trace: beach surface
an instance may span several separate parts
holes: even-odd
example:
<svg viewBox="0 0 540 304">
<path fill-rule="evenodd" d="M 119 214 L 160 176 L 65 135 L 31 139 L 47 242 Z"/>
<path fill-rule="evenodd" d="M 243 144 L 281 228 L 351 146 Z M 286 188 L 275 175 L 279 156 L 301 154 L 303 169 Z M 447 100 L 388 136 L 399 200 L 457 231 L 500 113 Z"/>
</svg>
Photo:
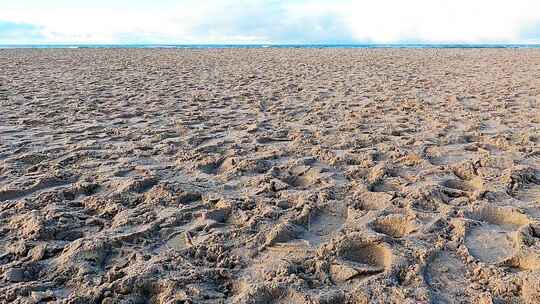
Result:
<svg viewBox="0 0 540 304">
<path fill-rule="evenodd" d="M 540 49 L 270 49 L 0 49 L 0 303 L 533 303 L 540 303 Z"/>
</svg>

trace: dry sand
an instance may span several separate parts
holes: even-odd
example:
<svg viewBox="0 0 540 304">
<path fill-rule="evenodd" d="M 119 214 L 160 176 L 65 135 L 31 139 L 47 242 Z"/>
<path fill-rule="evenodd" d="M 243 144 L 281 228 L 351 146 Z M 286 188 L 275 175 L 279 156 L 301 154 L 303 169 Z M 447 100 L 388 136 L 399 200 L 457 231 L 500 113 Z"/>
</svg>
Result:
<svg viewBox="0 0 540 304">
<path fill-rule="evenodd" d="M 0 303 L 265 303 L 540 303 L 540 50 L 353 50 L 329 49 L 127 50 L 0 50 Z"/>
</svg>

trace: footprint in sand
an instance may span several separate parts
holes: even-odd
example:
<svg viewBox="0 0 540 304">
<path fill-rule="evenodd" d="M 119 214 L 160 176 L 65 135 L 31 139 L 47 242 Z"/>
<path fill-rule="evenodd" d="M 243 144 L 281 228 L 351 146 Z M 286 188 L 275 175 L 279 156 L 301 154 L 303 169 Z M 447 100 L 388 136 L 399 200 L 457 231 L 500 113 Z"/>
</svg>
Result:
<svg viewBox="0 0 540 304">
<path fill-rule="evenodd" d="M 458 163 L 468 159 L 472 159 L 475 154 L 473 151 L 470 151 L 469 144 L 456 144 L 442 147 L 429 147 L 426 152 L 428 161 L 433 165 L 439 166 L 440 165 L 449 165 Z"/>
<path fill-rule="evenodd" d="M 472 198 L 474 201 L 484 188 L 484 181 L 480 178 L 475 178 L 468 180 L 457 178 L 452 178 L 444 180 L 439 184 L 443 187 L 442 190 L 445 195 L 452 198 L 467 197 Z"/>
<path fill-rule="evenodd" d="M 443 251 L 435 255 L 425 268 L 424 278 L 431 290 L 433 303 L 464 303 L 457 299 L 462 299 L 465 294 L 465 290 L 469 284 L 464 275 L 468 271 L 465 265 L 453 252 Z"/>
<path fill-rule="evenodd" d="M 519 200 L 525 202 L 540 202 L 540 170 L 536 170 L 532 168 L 526 168 L 526 169 L 517 171 L 516 173 L 512 175 L 512 181 L 509 187 L 510 189 L 508 192 L 510 195 Z"/>
<path fill-rule="evenodd" d="M 36 195 L 45 191 L 57 189 L 64 187 L 76 182 L 76 178 L 60 179 L 53 177 L 45 177 L 39 179 L 34 183 L 30 186 L 26 187 L 22 187 L 14 189 L 0 189 L 0 202 L 11 200 L 21 199 L 32 195 Z"/>
<path fill-rule="evenodd" d="M 508 232 L 497 225 L 482 223 L 471 230 L 467 235 L 465 239 L 465 244 L 469 250 L 470 254 L 479 260 L 486 263 L 495 263 L 500 262 L 514 254 L 516 245 L 514 239 Z"/>
<path fill-rule="evenodd" d="M 240 287 L 241 291 L 233 302 L 236 304 L 259 303 L 278 304 L 304 304 L 313 303 L 313 301 L 306 295 L 295 290 L 280 286 L 271 286 L 263 285 L 255 286 L 247 284 L 241 284 Z"/>
<path fill-rule="evenodd" d="M 505 261 L 503 265 L 510 267 L 518 271 L 536 271 L 540 269 L 540 253 L 536 250 L 532 249 L 532 250 L 529 249 Z"/>
<path fill-rule="evenodd" d="M 539 184 L 530 183 L 525 185 L 516 191 L 514 193 L 514 197 L 521 201 L 526 202 L 531 202 L 540 203 L 540 184 Z"/>
<path fill-rule="evenodd" d="M 312 301 L 305 295 L 298 292 L 297 292 L 289 291 L 291 292 L 287 292 L 282 295 L 271 297 L 271 300 L 267 302 L 265 300 L 264 303 L 283 304 L 305 304 L 312 303 Z"/>
<path fill-rule="evenodd" d="M 334 201 L 324 206 L 311 211 L 308 217 L 307 223 L 305 226 L 305 231 L 301 236 L 301 238 L 307 240 L 310 245 L 316 246 L 323 242 L 333 233 L 341 228 L 344 224 L 348 216 L 348 211 L 346 205 Z"/>
<path fill-rule="evenodd" d="M 290 242 L 286 243 L 280 243 L 268 248 L 263 252 L 261 252 L 241 274 L 236 287 L 237 300 L 232 303 L 312 303 L 305 300 L 305 296 L 301 293 L 293 292 L 289 290 L 284 286 L 264 285 L 270 278 L 274 278 L 278 276 L 285 276 L 295 269 L 297 265 L 300 265 L 313 256 L 313 252 L 305 243 L 295 242 Z"/>
<path fill-rule="evenodd" d="M 313 163 L 309 165 L 303 165 L 295 166 L 289 169 L 288 172 L 289 175 L 284 177 L 282 180 L 294 188 L 305 189 L 309 188 L 315 185 L 334 184 L 342 179 L 342 177 L 330 168 L 324 165 L 317 163 Z"/>
<path fill-rule="evenodd" d="M 470 228 L 465 237 L 465 244 L 468 249 L 470 254 L 481 262 L 494 264 L 499 263 L 515 255 L 517 250 L 516 231 L 520 226 L 526 225 L 530 222 L 527 216 L 513 209 L 508 208 L 485 206 L 468 213 L 468 217 L 480 221 L 478 224 Z"/>
<path fill-rule="evenodd" d="M 460 191 L 469 192 L 474 192 L 477 188 L 473 185 L 472 184 L 460 179 L 449 179 L 442 182 L 441 185 L 447 188 Z"/>
<path fill-rule="evenodd" d="M 530 153 L 525 156 L 523 161 L 522 162 L 523 164 L 528 165 L 540 167 L 540 151 L 536 151 L 531 153 Z"/>
<path fill-rule="evenodd" d="M 500 122 L 492 119 L 488 119 L 481 122 L 479 126 L 479 131 L 484 135 L 490 135 L 490 136 L 499 134 L 503 134 L 504 132 L 508 132 L 509 128 L 507 126 Z"/>
<path fill-rule="evenodd" d="M 382 192 L 365 192 L 358 196 L 357 201 L 357 208 L 367 211 L 382 210 L 392 205 L 391 202 L 394 196 L 390 194 Z"/>
<path fill-rule="evenodd" d="M 390 236 L 394 238 L 401 238 L 406 236 L 416 231 L 417 225 L 414 220 L 403 215 L 399 214 L 393 214 L 385 217 L 381 217 L 374 220 L 371 224 L 372 229 L 376 232 L 384 234 Z"/>
<path fill-rule="evenodd" d="M 182 251 L 182 250 L 191 246 L 191 239 L 190 235 L 186 232 L 181 232 L 171 237 L 166 243 L 169 249 L 170 248 L 178 251 Z"/>
<path fill-rule="evenodd" d="M 267 236 L 265 244 L 271 246 L 280 243 L 287 243 L 302 242 L 311 247 L 315 247 L 323 243 L 331 238 L 335 232 L 340 230 L 346 221 L 348 216 L 348 211 L 347 206 L 343 203 L 335 201 L 331 201 L 325 205 L 312 209 L 298 219 L 293 221 L 284 222 L 275 226 Z"/>
<path fill-rule="evenodd" d="M 340 242 L 338 246 L 337 253 L 338 259 L 330 266 L 330 271 L 332 279 L 337 282 L 345 282 L 354 279 L 358 279 L 363 280 L 382 273 L 390 268 L 393 259 L 392 252 L 389 246 L 384 243 L 373 242 L 364 240 L 360 235 L 353 234 Z"/>
<path fill-rule="evenodd" d="M 198 169 L 202 172 L 206 174 L 212 175 L 216 175 L 219 174 L 221 166 L 224 161 L 223 159 L 219 159 L 211 161 L 205 162 L 204 162 L 198 165 Z"/>
<path fill-rule="evenodd" d="M 507 230 L 515 230 L 520 227 L 529 224 L 530 220 L 527 215 L 523 213 L 518 210 L 511 207 L 497 207 L 487 205 L 475 208 L 465 213 L 467 216 L 472 219 L 500 226 Z"/>
</svg>

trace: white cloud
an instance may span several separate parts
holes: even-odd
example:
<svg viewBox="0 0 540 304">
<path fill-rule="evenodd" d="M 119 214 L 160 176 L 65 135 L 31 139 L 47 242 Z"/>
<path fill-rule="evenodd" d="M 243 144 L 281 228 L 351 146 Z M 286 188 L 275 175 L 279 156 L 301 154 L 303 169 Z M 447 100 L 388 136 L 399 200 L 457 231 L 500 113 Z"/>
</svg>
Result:
<svg viewBox="0 0 540 304">
<path fill-rule="evenodd" d="M 0 20 L 37 25 L 42 29 L 46 42 L 65 42 L 114 43 L 131 42 L 154 43 L 249 43 L 370 42 L 390 43 L 395 42 L 525 42 L 539 37 L 525 37 L 525 32 L 539 34 L 533 29 L 540 26 L 540 0 L 408 0 L 387 0 L 365 1 L 342 0 L 332 1 L 303 1 L 241 0 L 159 1 L 144 0 L 132 1 L 121 0 L 112 5 L 103 0 L 90 1 L 46 1 L 28 0 L 26 4 L 12 0 L 9 4 L 0 4 Z"/>
<path fill-rule="evenodd" d="M 534 0 L 455 0 L 451 1 L 441 0 L 412 0 L 406 1 L 379 0 L 375 1 L 340 1 L 331 4 L 327 1 L 312 2 L 308 5 L 297 4 L 291 7 L 291 11 L 296 15 L 308 15 L 312 16 L 332 11 L 343 19 L 347 25 L 355 40 L 365 40 L 379 42 L 417 41 L 438 42 L 516 42 L 522 39 L 521 34 L 525 29 L 540 25 L 540 1 Z"/>
</svg>

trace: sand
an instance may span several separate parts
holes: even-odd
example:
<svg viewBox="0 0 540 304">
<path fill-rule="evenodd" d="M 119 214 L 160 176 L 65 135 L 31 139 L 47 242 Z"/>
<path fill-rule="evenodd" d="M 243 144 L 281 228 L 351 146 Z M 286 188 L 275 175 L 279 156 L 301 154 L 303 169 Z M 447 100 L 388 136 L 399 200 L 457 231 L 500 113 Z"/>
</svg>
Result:
<svg viewBox="0 0 540 304">
<path fill-rule="evenodd" d="M 540 303 L 540 50 L 522 49 L 431 50 L 383 49 L 251 49 L 195 50 L 165 49 L 54 49 L 45 50 L 0 50 L 0 303 L 384 303 Z"/>
</svg>

